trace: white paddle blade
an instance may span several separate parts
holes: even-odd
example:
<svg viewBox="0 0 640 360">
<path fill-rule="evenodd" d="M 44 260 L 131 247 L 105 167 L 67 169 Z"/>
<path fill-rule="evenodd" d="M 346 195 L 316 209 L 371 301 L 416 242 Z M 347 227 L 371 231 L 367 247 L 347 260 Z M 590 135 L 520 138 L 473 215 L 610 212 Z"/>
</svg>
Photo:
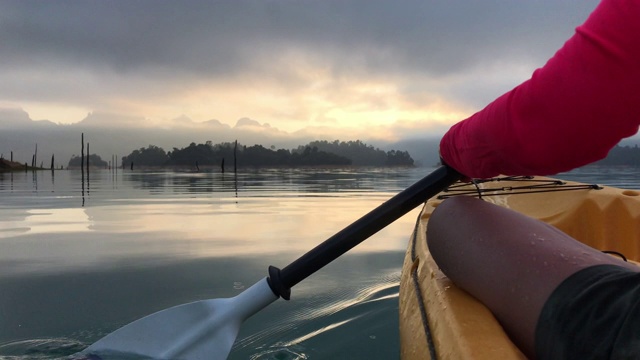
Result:
<svg viewBox="0 0 640 360">
<path fill-rule="evenodd" d="M 240 326 L 245 320 L 279 298 L 272 292 L 265 278 L 233 298 L 205 300 L 177 306 L 152 314 L 133 322 L 106 336 L 86 349 L 81 353 L 107 356 L 114 353 L 141 356 L 156 359 L 209 360 L 226 359 L 238 333 Z"/>
</svg>

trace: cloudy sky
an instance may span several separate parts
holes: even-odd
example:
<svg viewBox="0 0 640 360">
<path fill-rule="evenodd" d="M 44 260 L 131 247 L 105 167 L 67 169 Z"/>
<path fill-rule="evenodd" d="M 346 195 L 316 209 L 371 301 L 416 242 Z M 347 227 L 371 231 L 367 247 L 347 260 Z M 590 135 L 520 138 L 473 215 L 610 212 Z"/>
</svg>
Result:
<svg viewBox="0 0 640 360">
<path fill-rule="evenodd" d="M 541 0 L 537 1 L 493 0 L 269 0 L 181 1 L 0 1 L 0 111 L 25 111 L 32 120 L 48 120 L 61 124 L 79 123 L 90 113 L 104 125 L 171 127 L 182 121 L 196 124 L 211 121 L 233 127 L 240 118 L 287 133 L 316 133 L 342 139 L 367 133 L 370 137 L 392 140 L 429 134 L 439 135 L 454 122 L 468 116 L 527 78 L 551 56 L 598 5 L 596 0 Z"/>
</svg>

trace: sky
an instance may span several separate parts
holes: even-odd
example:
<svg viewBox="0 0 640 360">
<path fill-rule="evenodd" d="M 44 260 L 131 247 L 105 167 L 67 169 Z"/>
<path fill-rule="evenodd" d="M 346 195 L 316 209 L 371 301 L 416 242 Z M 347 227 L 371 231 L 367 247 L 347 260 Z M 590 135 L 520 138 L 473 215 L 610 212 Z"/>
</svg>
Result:
<svg viewBox="0 0 640 360">
<path fill-rule="evenodd" d="M 313 0 L 137 1 L 0 1 L 0 125 L 9 123 L 10 116 L 49 121 L 62 125 L 84 123 L 107 127 L 172 129 L 215 125 L 230 128 L 253 126 L 255 131 L 342 140 L 365 138 L 389 141 L 442 135 L 452 124 L 478 111 L 495 98 L 525 80 L 563 45 L 598 3 L 594 0 L 547 0 L 531 1 L 499 0 Z"/>
</svg>

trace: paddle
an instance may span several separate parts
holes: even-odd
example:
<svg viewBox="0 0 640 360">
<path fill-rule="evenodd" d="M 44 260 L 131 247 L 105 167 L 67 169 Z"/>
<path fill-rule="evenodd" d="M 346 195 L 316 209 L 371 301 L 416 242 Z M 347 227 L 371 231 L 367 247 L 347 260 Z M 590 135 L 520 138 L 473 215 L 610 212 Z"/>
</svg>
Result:
<svg viewBox="0 0 640 360">
<path fill-rule="evenodd" d="M 462 176 L 447 166 L 441 166 L 424 178 L 379 206 L 282 269 L 269 266 L 269 277 L 263 279 L 233 298 L 203 300 L 177 306 L 152 314 L 133 322 L 106 336 L 83 351 L 82 354 L 98 354 L 102 356 L 122 353 L 158 359 L 226 359 L 238 333 L 241 324 L 248 318 L 280 297 L 288 300 L 290 296 L 290 289 L 295 285 L 436 194 L 441 191 Z"/>
</svg>

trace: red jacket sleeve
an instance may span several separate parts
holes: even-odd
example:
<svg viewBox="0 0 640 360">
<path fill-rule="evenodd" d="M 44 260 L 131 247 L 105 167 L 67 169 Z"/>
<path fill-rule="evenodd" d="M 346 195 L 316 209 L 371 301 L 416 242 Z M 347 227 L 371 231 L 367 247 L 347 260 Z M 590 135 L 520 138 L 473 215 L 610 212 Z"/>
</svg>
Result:
<svg viewBox="0 0 640 360">
<path fill-rule="evenodd" d="M 530 79 L 497 99 L 481 111 L 452 127 L 441 140 L 440 149 L 443 160 L 464 175 L 475 178 L 489 178 L 500 174 L 513 175 L 547 175 L 569 170 L 606 157 L 608 151 L 622 139 L 636 133 L 640 124 L 640 1 L 603 0 L 587 20 L 553 57 L 541 68 L 535 71 Z"/>
</svg>

